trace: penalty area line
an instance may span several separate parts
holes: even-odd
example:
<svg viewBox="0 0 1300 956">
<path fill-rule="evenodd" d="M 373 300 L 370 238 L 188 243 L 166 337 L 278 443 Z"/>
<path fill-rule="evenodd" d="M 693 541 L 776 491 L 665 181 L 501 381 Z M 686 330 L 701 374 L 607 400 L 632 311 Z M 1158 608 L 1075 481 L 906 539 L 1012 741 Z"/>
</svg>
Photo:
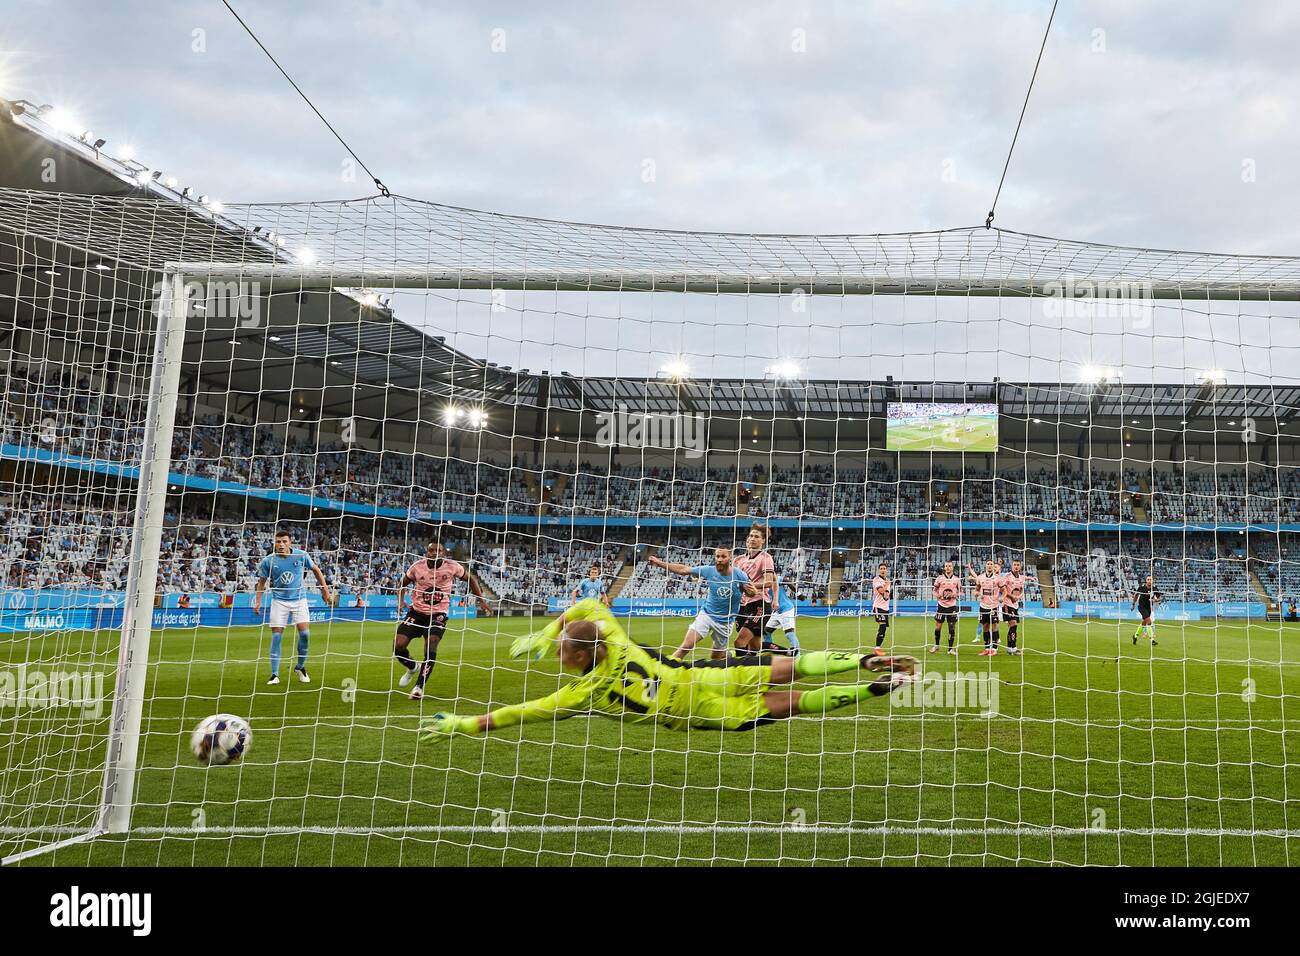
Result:
<svg viewBox="0 0 1300 956">
<path fill-rule="evenodd" d="M 1057 837 L 1237 837 L 1300 838 L 1300 829 L 1133 827 L 1104 828 L 1078 827 L 989 826 L 982 827 L 891 825 L 864 826 L 842 825 L 758 824 L 665 824 L 449 825 L 338 826 L 211 826 L 199 828 L 178 826 L 136 827 L 126 837 L 246 837 L 308 835 L 345 836 L 403 836 L 472 834 L 593 834 L 668 835 L 779 834 L 794 836 L 830 835 L 968 837 L 993 836 L 1050 838 Z M 0 835 L 33 835 L 85 831 L 72 829 L 0 827 Z"/>
</svg>

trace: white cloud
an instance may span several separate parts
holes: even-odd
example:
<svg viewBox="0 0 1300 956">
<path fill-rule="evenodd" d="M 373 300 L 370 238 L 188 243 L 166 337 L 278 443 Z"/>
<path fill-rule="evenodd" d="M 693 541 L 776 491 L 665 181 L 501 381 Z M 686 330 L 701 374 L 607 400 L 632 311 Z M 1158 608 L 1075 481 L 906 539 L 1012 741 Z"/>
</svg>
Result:
<svg viewBox="0 0 1300 956">
<path fill-rule="evenodd" d="M 445 10 L 414 2 L 325 2 L 310 7 L 255 5 L 243 12 L 253 27 L 378 174 L 394 189 L 420 198 L 561 218 L 671 227 L 803 232 L 858 232 L 945 227 L 979 222 L 994 192 L 1048 5 L 877 2 L 801 9 L 780 3 L 537 6 L 523 3 Z M 1172 247 L 1284 252 L 1293 249 L 1294 156 L 1300 141 L 1293 115 L 1300 90 L 1289 41 L 1300 21 L 1295 9 L 1183 3 L 1176 8 L 1097 1 L 1061 7 L 999 210 L 998 225 L 1060 236 Z M 115 142 L 134 139 L 144 160 L 231 200 L 288 200 L 353 196 L 369 187 L 340 180 L 341 150 L 228 15 L 210 3 L 111 6 L 86 1 L 18 6 L 10 26 L 30 49 L 13 84 L 37 102 L 58 101 Z M 642 183 L 639 163 L 648 156 L 658 162 L 657 182 Z M 207 30 L 207 53 L 190 50 L 194 28 Z M 1241 182 L 1242 159 L 1255 160 L 1257 182 Z M 506 53 L 491 52 L 492 30 L 505 30 Z M 1092 52 L 1093 30 L 1106 30 L 1106 52 Z M 804 30 L 807 53 L 791 51 L 794 29 Z M 945 160 L 957 171 L 955 183 L 940 178 Z"/>
</svg>

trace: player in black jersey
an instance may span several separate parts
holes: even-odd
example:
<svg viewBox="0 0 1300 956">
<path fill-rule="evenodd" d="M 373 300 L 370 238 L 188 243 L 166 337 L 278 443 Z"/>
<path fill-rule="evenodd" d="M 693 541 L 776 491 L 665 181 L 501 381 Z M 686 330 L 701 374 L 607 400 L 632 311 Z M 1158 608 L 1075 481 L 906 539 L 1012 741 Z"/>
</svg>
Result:
<svg viewBox="0 0 1300 956">
<path fill-rule="evenodd" d="M 1136 608 L 1141 616 L 1141 624 L 1131 637 L 1135 646 L 1139 637 L 1145 633 L 1153 646 L 1158 644 L 1154 636 L 1154 606 L 1163 601 L 1163 593 L 1155 587 L 1153 576 L 1148 575 L 1134 593 L 1130 609 Z"/>
</svg>

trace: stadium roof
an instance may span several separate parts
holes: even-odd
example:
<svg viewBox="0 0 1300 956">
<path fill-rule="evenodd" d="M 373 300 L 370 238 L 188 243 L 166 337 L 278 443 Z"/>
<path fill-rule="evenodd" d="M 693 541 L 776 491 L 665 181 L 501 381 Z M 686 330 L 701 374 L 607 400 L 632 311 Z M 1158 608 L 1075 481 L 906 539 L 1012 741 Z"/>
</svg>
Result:
<svg viewBox="0 0 1300 956">
<path fill-rule="evenodd" d="M 188 188 L 168 180 L 143 163 L 116 159 L 74 134 L 59 130 L 42 119 L 50 110 L 0 99 L 0 292 L 15 302 L 14 328 L 59 322 L 58 311 L 81 308 L 87 321 L 110 298 L 125 312 L 140 312 L 156 279 L 150 275 L 166 261 L 197 259 L 270 263 L 284 258 L 274 230 L 243 227 Z M 421 394 L 471 394 L 510 386 L 519 377 L 450 347 L 445 341 L 401 322 L 387 309 L 367 306 L 360 296 L 342 289 L 300 294 L 301 285 L 287 282 L 285 289 L 272 285 L 265 300 L 266 327 L 250 328 L 222 320 L 190 323 L 184 359 L 202 382 L 252 394 L 266 390 L 266 371 L 293 369 L 290 379 L 299 393 L 327 388 L 343 393 L 359 382 L 373 386 L 350 402 L 340 395 L 331 402 L 348 413 L 376 417 L 413 412 Z M 141 322 L 108 318 L 104 324 L 116 349 L 127 355 L 149 355 L 152 348 L 137 339 Z M 44 181 L 45 161 L 54 158 L 55 183 Z M 111 264 L 112 272 L 98 272 L 96 264 Z M 0 328 L 0 345 L 13 333 Z"/>
<path fill-rule="evenodd" d="M 728 380 L 692 381 L 642 380 L 561 376 L 550 380 L 548 407 L 569 411 L 610 411 L 621 406 L 630 411 L 669 413 L 692 411 L 715 415 L 812 416 L 832 418 L 848 416 L 885 417 L 889 402 L 995 402 L 1003 416 L 1044 419 L 1092 417 L 1137 419 L 1259 415 L 1290 419 L 1300 411 L 1300 386 L 1236 385 L 1103 385 L 1069 384 L 837 382 L 831 381 L 783 382 Z M 527 404 L 535 404 L 536 381 L 520 389 L 520 396 Z"/>
</svg>

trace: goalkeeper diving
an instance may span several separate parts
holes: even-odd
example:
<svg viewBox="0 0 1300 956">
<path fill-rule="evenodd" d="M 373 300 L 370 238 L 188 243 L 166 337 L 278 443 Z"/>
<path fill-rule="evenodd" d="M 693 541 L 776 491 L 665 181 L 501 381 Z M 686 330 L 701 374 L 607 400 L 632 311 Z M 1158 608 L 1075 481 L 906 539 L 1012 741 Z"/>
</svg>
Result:
<svg viewBox="0 0 1300 956">
<path fill-rule="evenodd" d="M 885 694 L 914 679 L 915 661 L 912 657 L 840 652 L 806 652 L 797 657 L 772 658 L 756 656 L 688 662 L 673 659 L 631 641 L 617 619 L 599 598 L 580 600 L 539 633 L 517 639 L 511 646 L 511 656 L 541 659 L 555 650 L 564 669 L 579 675 L 548 696 L 470 717 L 441 713 L 421 722 L 422 737 L 428 740 L 451 734 L 481 734 L 523 723 L 599 714 L 643 723 L 652 722 L 675 730 L 696 729 L 747 731 L 759 725 L 801 714 L 818 716 Z M 866 683 L 831 685 L 809 690 L 782 689 L 800 678 L 818 678 L 863 670 L 881 675 Z"/>
</svg>

